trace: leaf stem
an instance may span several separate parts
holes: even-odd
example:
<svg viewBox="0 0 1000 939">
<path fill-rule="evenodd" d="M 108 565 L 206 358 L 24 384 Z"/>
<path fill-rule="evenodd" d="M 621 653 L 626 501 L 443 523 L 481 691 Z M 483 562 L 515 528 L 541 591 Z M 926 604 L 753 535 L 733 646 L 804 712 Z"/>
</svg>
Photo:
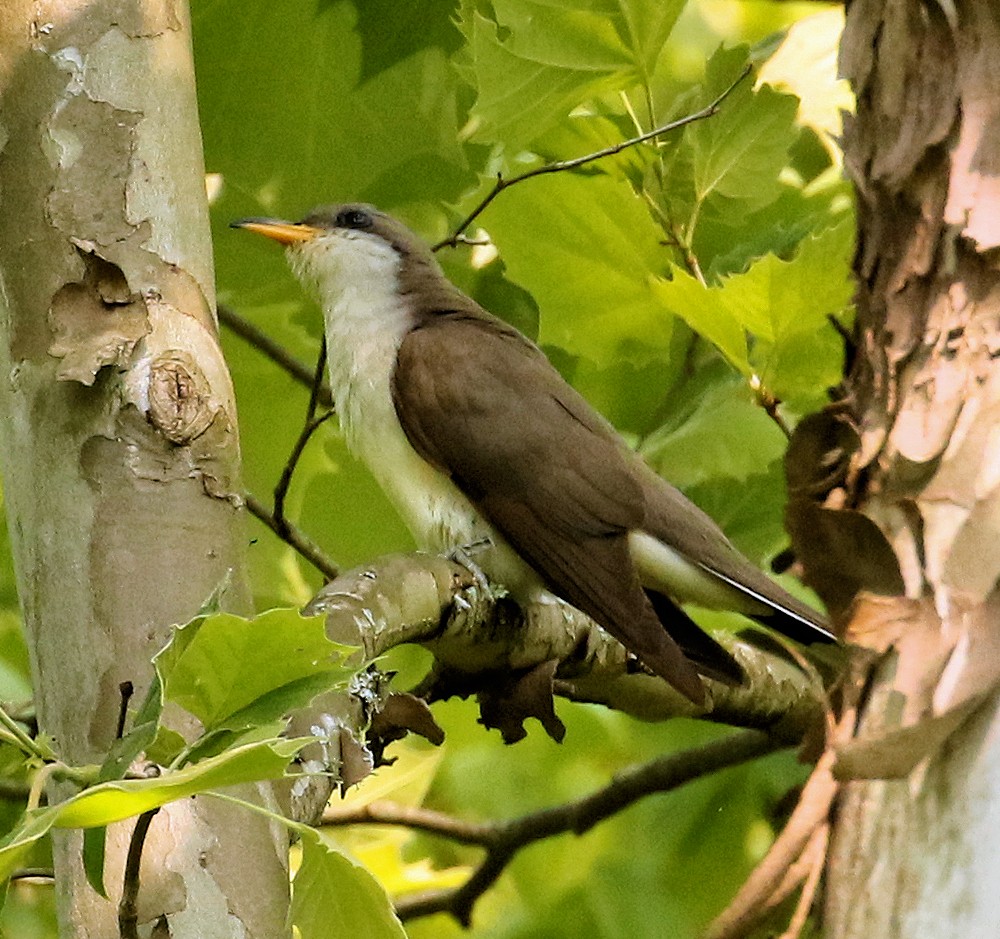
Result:
<svg viewBox="0 0 1000 939">
<path fill-rule="evenodd" d="M 9 732 L 12 743 L 17 746 L 27 755 L 36 757 L 45 761 L 52 761 L 57 757 L 50 749 L 28 735 L 6 711 L 1 705 L 0 707 L 0 725 Z"/>
</svg>

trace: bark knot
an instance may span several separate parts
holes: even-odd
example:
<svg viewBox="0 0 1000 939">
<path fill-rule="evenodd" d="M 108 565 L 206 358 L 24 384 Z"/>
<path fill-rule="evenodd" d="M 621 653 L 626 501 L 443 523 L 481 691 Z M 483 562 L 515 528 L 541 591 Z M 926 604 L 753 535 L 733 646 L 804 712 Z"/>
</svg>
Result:
<svg viewBox="0 0 1000 939">
<path fill-rule="evenodd" d="M 211 390 L 205 376 L 193 359 L 185 353 L 177 350 L 169 350 L 155 357 L 150 364 L 148 417 L 153 426 L 175 445 L 187 445 L 206 431 L 214 418 L 215 412 L 211 405 Z"/>
</svg>

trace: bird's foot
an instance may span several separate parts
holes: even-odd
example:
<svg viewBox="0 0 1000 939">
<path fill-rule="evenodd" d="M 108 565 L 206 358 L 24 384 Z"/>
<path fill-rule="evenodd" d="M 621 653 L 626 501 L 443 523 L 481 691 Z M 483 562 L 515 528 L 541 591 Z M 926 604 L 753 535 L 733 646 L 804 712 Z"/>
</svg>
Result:
<svg viewBox="0 0 1000 939">
<path fill-rule="evenodd" d="M 470 544 L 457 546 L 447 553 L 449 558 L 467 569 L 481 592 L 483 596 L 494 596 L 494 585 L 492 585 L 484 572 L 474 559 L 475 555 L 491 548 L 495 545 L 490 537 L 486 536 Z"/>
<path fill-rule="evenodd" d="M 468 571 L 472 579 L 472 584 L 460 593 L 456 593 L 454 599 L 454 612 L 468 622 L 474 623 L 482 621 L 486 616 L 495 599 L 501 595 L 502 588 L 498 588 L 490 582 L 482 568 L 475 561 L 473 555 L 479 553 L 493 545 L 492 539 L 486 537 L 468 545 L 457 546 L 448 552 L 448 557 Z"/>
</svg>

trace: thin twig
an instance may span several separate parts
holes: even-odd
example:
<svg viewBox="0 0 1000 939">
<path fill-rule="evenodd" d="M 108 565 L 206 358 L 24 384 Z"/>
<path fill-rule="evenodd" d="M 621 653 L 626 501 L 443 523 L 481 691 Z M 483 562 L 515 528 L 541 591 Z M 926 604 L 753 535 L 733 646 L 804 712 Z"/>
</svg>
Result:
<svg viewBox="0 0 1000 939">
<path fill-rule="evenodd" d="M 714 115 L 724 101 L 751 72 L 751 66 L 747 65 L 735 81 L 708 105 L 696 112 L 629 139 L 577 158 L 551 162 L 508 178 L 498 173 L 493 187 L 451 235 L 433 246 L 434 251 L 446 246 L 457 246 L 460 237 L 501 192 L 512 186 L 537 176 L 576 169 L 590 163 L 619 153 L 627 149 L 687 125 Z"/>
<path fill-rule="evenodd" d="M 840 787 L 831 772 L 836 752 L 831 748 L 824 753 L 803 789 L 799 802 L 786 825 L 764 858 L 750 875 L 728 907 L 710 924 L 705 933 L 705 939 L 734 939 L 746 935 L 770 906 L 771 898 L 780 891 L 790 868 L 796 863 L 814 837 L 816 830 L 827 823 L 833 801 Z"/>
<path fill-rule="evenodd" d="M 253 324 L 241 316 L 228 306 L 220 304 L 218 308 L 218 316 L 221 323 L 252 345 L 306 387 L 311 387 L 314 376 L 314 370 L 296 358 L 286 349 Z M 333 407 L 333 401 L 329 388 L 324 384 L 319 391 L 318 402 L 325 407 Z"/>
<path fill-rule="evenodd" d="M 322 424 L 333 416 L 335 412 L 331 410 L 317 417 L 307 421 L 290 453 L 274 491 L 274 501 L 273 516 L 276 529 L 283 538 L 287 535 L 290 524 L 284 514 L 285 501 L 292 477 L 307 443 L 314 433 Z"/>
<path fill-rule="evenodd" d="M 120 739 L 124 736 L 128 705 L 134 692 L 134 686 L 131 681 L 127 680 L 119 683 L 120 699 L 119 713 L 117 725 L 115 739 Z"/>
<path fill-rule="evenodd" d="M 45 760 L 54 758 L 54 754 L 37 741 L 32 739 L 6 711 L 1 705 L 0 708 L 0 727 L 9 732 L 13 743 L 21 749 L 26 755 Z"/>
<path fill-rule="evenodd" d="M 824 869 L 829 845 L 830 825 L 827 823 L 817 828 L 803 852 L 790 873 L 795 877 L 802 888 L 797 904 L 788 926 L 778 939 L 799 939 L 814 903 Z"/>
<path fill-rule="evenodd" d="M 397 914 L 404 920 L 446 911 L 466 927 L 470 924 L 474 904 L 496 880 L 518 851 L 531 843 L 562 833 L 582 834 L 595 825 L 652 793 L 668 791 L 724 768 L 740 764 L 781 748 L 784 744 L 759 731 L 749 730 L 733 734 L 700 747 L 661 757 L 636 769 L 624 772 L 605 787 L 579 800 L 510 820 L 486 824 L 466 823 L 443 814 L 424 810 L 373 804 L 348 812 L 329 812 L 323 823 L 341 825 L 360 823 L 402 825 L 485 848 L 486 856 L 467 881 L 458 888 L 406 896 L 397 903 Z"/>
<path fill-rule="evenodd" d="M 290 453 L 274 491 L 273 515 L 276 525 L 280 528 L 282 535 L 287 534 L 289 524 L 284 513 L 285 501 L 294 472 L 308 442 L 317 429 L 334 414 L 333 410 L 328 410 L 317 418 L 316 411 L 319 403 L 326 366 L 326 344 L 324 339 L 321 344 L 311 388 L 304 426 Z"/>
<path fill-rule="evenodd" d="M 310 369 L 255 326 L 225 305 L 218 305 L 219 321 L 246 340 L 295 378 L 310 388 L 309 419 L 287 462 L 275 491 L 275 511 L 271 512 L 253 495 L 246 493 L 243 497 L 248 510 L 319 571 L 330 581 L 337 576 L 339 568 L 320 548 L 284 517 L 284 501 L 294 468 L 309 437 L 333 412 L 313 421 L 312 416 L 318 406 L 333 408 L 333 400 L 328 386 L 322 380 L 325 364 L 325 342 L 316 368 Z"/>
<path fill-rule="evenodd" d="M 352 808 L 327 807 L 321 821 L 322 825 L 341 826 L 357 824 L 374 824 L 400 826 L 447 838 L 455 842 L 489 848 L 495 844 L 500 829 L 505 823 L 479 823 L 467 821 L 445 813 L 425 808 L 408 806 L 385 800 L 378 800 Z"/>
<path fill-rule="evenodd" d="M 283 531 L 272 514 L 256 497 L 249 493 L 244 493 L 244 501 L 248 511 L 270 528 L 275 534 L 290 546 L 329 580 L 333 580 L 339 574 L 339 567 L 316 544 L 289 522 L 284 522 L 285 531 Z"/>
<path fill-rule="evenodd" d="M 779 428 L 787 439 L 791 439 L 791 431 L 778 409 L 782 402 L 765 387 L 759 375 L 755 373 L 749 377 L 749 386 L 758 404 Z"/>
<path fill-rule="evenodd" d="M 123 879 L 123 891 L 118 909 L 119 939 L 138 939 L 137 897 L 139 888 L 139 872 L 143 848 L 150 825 L 159 808 L 154 808 L 141 814 L 138 818 L 130 839 Z"/>
</svg>

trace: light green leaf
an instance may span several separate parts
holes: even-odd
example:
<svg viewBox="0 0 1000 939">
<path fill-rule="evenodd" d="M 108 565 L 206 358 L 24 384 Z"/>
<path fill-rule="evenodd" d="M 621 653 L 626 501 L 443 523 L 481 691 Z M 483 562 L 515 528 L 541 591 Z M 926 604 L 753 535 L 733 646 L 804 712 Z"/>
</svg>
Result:
<svg viewBox="0 0 1000 939">
<path fill-rule="evenodd" d="M 766 389 L 782 398 L 822 389 L 836 380 L 840 359 L 840 340 L 827 318 L 840 315 L 849 304 L 852 291 L 849 262 L 852 245 L 852 226 L 848 218 L 835 226 L 802 241 L 796 254 L 787 261 L 770 254 L 754 263 L 749 270 L 723 279 L 719 285 L 705 288 L 684 272 L 675 269 L 673 281 L 656 281 L 655 289 L 663 304 L 718 347 L 728 360 L 747 376 L 758 373 Z M 747 351 L 745 332 L 758 339 L 751 357 Z"/>
<path fill-rule="evenodd" d="M 684 0 L 657 3 L 646 0 L 495 0 L 487 8 L 468 0 L 463 4 L 459 24 L 467 40 L 464 74 L 478 95 L 472 111 L 477 123 L 473 139 L 483 142 L 502 142 L 509 153 L 519 152 L 582 102 L 612 87 L 630 87 L 639 82 L 647 85 Z"/>
<path fill-rule="evenodd" d="M 650 181 L 646 186 L 689 243 L 697 238 L 700 219 L 725 220 L 737 231 L 748 213 L 760 209 L 775 201 L 784 189 L 780 175 L 789 162 L 789 150 L 801 133 L 795 122 L 797 99 L 765 85 L 754 90 L 752 78 L 745 78 L 734 88 L 715 115 L 686 127 L 681 142 L 665 151 L 662 194 Z M 729 50 L 719 49 L 707 63 L 704 87 L 695 95 L 679 98 L 677 103 L 686 114 L 707 104 L 733 84 L 748 62 L 748 49 L 744 47 Z"/>
<path fill-rule="evenodd" d="M 302 939 L 327 939 L 332 936 L 349 936 L 353 939 L 406 939 L 406 933 L 395 914 L 384 890 L 366 869 L 355 863 L 339 851 L 327 836 L 317 830 L 303 834 L 301 866 L 294 879 L 290 921 L 298 928 Z"/>
<path fill-rule="evenodd" d="M 129 818 L 179 799 L 209 790 L 281 777 L 290 761 L 302 747 L 312 742 L 314 738 L 272 738 L 237 747 L 179 770 L 170 771 L 157 778 L 108 782 L 90 788 L 54 807 L 50 827 L 71 828 L 90 828 Z"/>
<path fill-rule="evenodd" d="M 670 280 L 656 279 L 651 282 L 651 289 L 666 311 L 680 317 L 697 332 L 715 345 L 728 361 L 744 375 L 749 376 L 751 370 L 745 331 L 727 304 L 722 289 L 713 287 L 706 287 L 686 272 L 675 266 Z"/>
<path fill-rule="evenodd" d="M 660 304 L 649 281 L 649 271 L 659 268 L 665 256 L 659 241 L 661 233 L 643 204 L 629 189 L 602 175 L 561 174 L 510 188 L 484 214 L 483 224 L 499 247 L 510 277 L 530 292 L 540 307 L 539 342 L 591 360 L 599 368 L 623 359 L 641 366 L 670 348 L 673 323 Z"/>
<path fill-rule="evenodd" d="M 176 630 L 173 639 L 154 660 L 164 685 L 166 698 L 179 704 L 204 723 L 206 732 L 222 728 L 238 729 L 252 724 L 274 720 L 309 702 L 318 692 L 346 682 L 354 672 L 342 664 L 350 650 L 327 640 L 322 617 L 304 618 L 294 609 L 275 609 L 250 619 L 223 612 L 199 619 Z"/>
<path fill-rule="evenodd" d="M 617 0 L 613 5 L 619 12 L 615 23 L 642 76 L 647 80 L 656 69 L 666 41 L 685 6 L 685 0 Z"/>
<path fill-rule="evenodd" d="M 28 856 L 33 848 L 52 828 L 58 812 L 58 807 L 35 809 L 25 813 L 20 822 L 0 843 L 0 882 L 6 882 Z"/>
<path fill-rule="evenodd" d="M 6 881 L 28 855 L 34 846 L 53 828 L 99 828 L 207 790 L 282 777 L 288 764 L 301 748 L 315 739 L 306 737 L 293 740 L 273 738 L 241 746 L 182 770 L 171 771 L 158 778 L 106 782 L 87 789 L 68 800 L 46 808 L 30 810 L 0 844 L 0 881 Z M 98 839 L 91 844 L 88 865 L 88 877 L 96 877 Z"/>
<path fill-rule="evenodd" d="M 838 225 L 816 235 L 805 238 L 792 258 L 785 260 L 770 254 L 753 264 L 747 272 L 729 277 L 723 283 L 723 292 L 727 294 L 727 303 L 733 314 L 754 335 L 776 345 L 793 339 L 800 334 L 812 332 L 826 325 L 827 317 L 841 312 L 850 302 L 853 287 L 849 278 L 849 261 L 854 233 L 847 219 Z"/>
</svg>

